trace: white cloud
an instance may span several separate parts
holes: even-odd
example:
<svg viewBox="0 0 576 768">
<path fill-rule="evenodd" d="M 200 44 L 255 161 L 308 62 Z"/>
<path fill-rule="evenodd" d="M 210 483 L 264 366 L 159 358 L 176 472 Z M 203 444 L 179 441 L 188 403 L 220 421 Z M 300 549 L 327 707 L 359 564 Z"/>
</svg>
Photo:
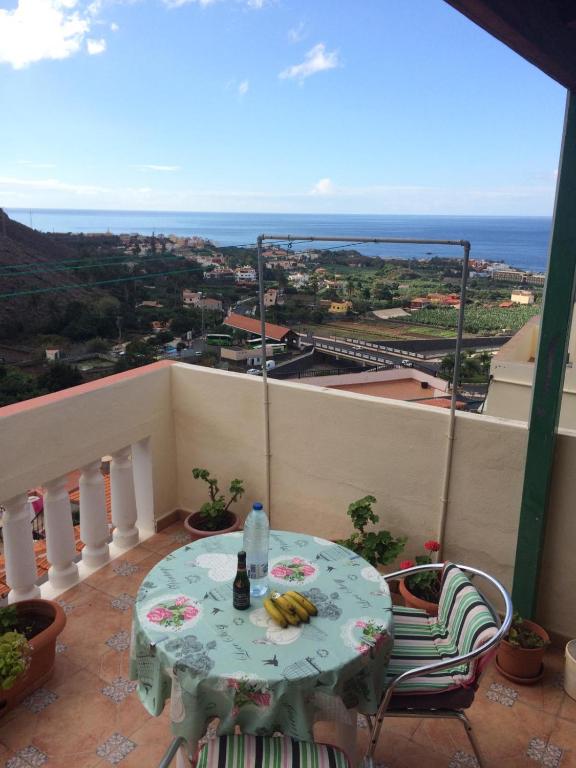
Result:
<svg viewBox="0 0 576 768">
<path fill-rule="evenodd" d="M 117 23 L 113 22 L 110 25 L 110 29 L 112 32 L 116 32 L 119 30 L 119 26 Z"/>
<path fill-rule="evenodd" d="M 55 164 L 51 163 L 37 163 L 33 161 L 27 160 L 18 160 L 17 164 L 26 166 L 30 168 L 39 169 L 47 169 L 56 168 Z"/>
<path fill-rule="evenodd" d="M 248 92 L 249 88 L 249 81 L 247 80 L 243 80 L 238 86 L 238 94 L 241 98 L 242 97 Z"/>
<path fill-rule="evenodd" d="M 104 188 L 93 185 L 79 184 L 72 184 L 61 181 L 57 179 L 46 179 L 36 180 L 7 177 L 0 177 L 0 190 L 4 187 L 19 189 L 20 188 L 29 191 L 69 192 L 78 195 L 93 195 L 102 193 L 106 191 Z"/>
<path fill-rule="evenodd" d="M 292 43 L 297 43 L 302 41 L 306 37 L 307 33 L 305 27 L 304 22 L 301 21 L 296 27 L 292 28 L 288 31 L 288 40 Z"/>
<path fill-rule="evenodd" d="M 96 55 L 105 52 L 107 45 L 105 39 L 93 39 L 89 38 L 86 42 L 87 47 L 87 51 L 89 55 Z"/>
<path fill-rule="evenodd" d="M 219 0 L 163 0 L 164 5 L 170 8 L 178 8 L 191 3 L 196 3 L 202 7 L 206 7 L 213 4 Z"/>
<path fill-rule="evenodd" d="M 67 58 L 81 51 L 85 42 L 88 53 L 94 54 L 103 52 L 107 46 L 104 39 L 95 40 L 88 37 L 92 25 L 101 9 L 101 0 L 95 0 L 87 6 L 82 3 L 86 0 L 17 0 L 17 7 L 11 10 L 0 9 L 0 63 L 7 63 L 15 69 L 21 69 L 31 64 L 45 59 L 54 60 Z"/>
<path fill-rule="evenodd" d="M 141 164 L 133 166 L 141 170 L 149 170 L 159 172 L 175 172 L 180 170 L 180 166 L 170 165 L 146 164 Z"/>
<path fill-rule="evenodd" d="M 322 178 L 316 183 L 312 189 L 309 194 L 314 195 L 331 195 L 336 192 L 336 188 L 330 178 Z"/>
<path fill-rule="evenodd" d="M 327 52 L 324 43 L 318 43 L 306 54 L 303 62 L 299 64 L 291 66 L 281 72 L 278 76 L 282 79 L 296 79 L 301 82 L 308 77 L 319 72 L 336 68 L 340 65 L 338 55 L 338 51 Z"/>
</svg>

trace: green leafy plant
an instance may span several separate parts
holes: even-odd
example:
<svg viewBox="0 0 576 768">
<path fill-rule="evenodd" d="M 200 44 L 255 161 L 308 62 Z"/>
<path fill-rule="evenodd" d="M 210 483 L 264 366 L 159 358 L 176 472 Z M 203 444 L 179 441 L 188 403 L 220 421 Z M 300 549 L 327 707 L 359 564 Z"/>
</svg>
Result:
<svg viewBox="0 0 576 768">
<path fill-rule="evenodd" d="M 538 634 L 530 630 L 519 613 L 515 611 L 513 617 L 507 638 L 506 638 L 509 643 L 514 646 L 526 649 L 534 649 L 543 647 L 548 643 Z"/>
<path fill-rule="evenodd" d="M 202 480 L 208 484 L 209 501 L 205 502 L 202 506 L 199 511 L 202 518 L 203 529 L 211 531 L 219 530 L 224 527 L 226 516 L 231 505 L 237 501 L 244 493 L 243 481 L 239 479 L 235 479 L 231 481 L 229 489 L 230 496 L 227 502 L 219 488 L 217 479 L 210 476 L 209 471 L 201 468 L 195 468 L 192 470 L 194 478 Z"/>
<path fill-rule="evenodd" d="M 16 607 L 12 605 L 0 608 L 0 634 L 15 630 L 18 620 L 18 615 Z"/>
<path fill-rule="evenodd" d="M 350 504 L 347 512 L 356 531 L 346 539 L 337 542 L 355 552 L 374 566 L 387 564 L 393 561 L 404 549 L 406 537 L 393 537 L 389 531 L 383 530 L 366 532 L 365 528 L 370 523 L 377 524 L 380 517 L 373 512 L 372 505 L 377 502 L 374 496 L 368 495 Z"/>
<path fill-rule="evenodd" d="M 432 603 L 436 603 L 439 601 L 441 585 L 441 572 L 438 570 L 429 570 L 411 575 L 405 578 L 405 584 L 408 589 L 414 596 Z M 434 540 L 430 540 L 424 543 L 427 554 L 415 556 L 415 560 L 405 560 L 400 563 L 400 569 L 406 569 L 411 568 L 417 565 L 427 565 L 433 562 L 431 553 L 440 551 L 440 543 Z"/>
<path fill-rule="evenodd" d="M 25 636 L 15 631 L 9 631 L 0 635 L 0 687 L 4 690 L 10 689 L 19 676 L 25 672 L 29 665 L 30 659 L 30 648 Z"/>
</svg>

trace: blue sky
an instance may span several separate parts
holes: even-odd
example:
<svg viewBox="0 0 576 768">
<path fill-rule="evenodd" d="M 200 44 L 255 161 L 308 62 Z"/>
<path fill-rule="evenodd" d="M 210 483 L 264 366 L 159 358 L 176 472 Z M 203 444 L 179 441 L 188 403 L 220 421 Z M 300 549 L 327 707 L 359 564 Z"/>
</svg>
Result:
<svg viewBox="0 0 576 768">
<path fill-rule="evenodd" d="M 530 215 L 549 215 L 552 210 L 565 100 L 564 89 L 439 0 L 0 0 L 0 195 L 4 207 L 98 208 L 147 210 Z"/>
</svg>

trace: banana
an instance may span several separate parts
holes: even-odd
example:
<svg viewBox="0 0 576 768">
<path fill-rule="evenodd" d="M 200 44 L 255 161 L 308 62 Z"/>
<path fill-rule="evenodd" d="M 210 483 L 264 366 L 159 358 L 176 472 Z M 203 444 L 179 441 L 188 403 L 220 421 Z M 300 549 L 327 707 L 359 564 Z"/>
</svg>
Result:
<svg viewBox="0 0 576 768">
<path fill-rule="evenodd" d="M 283 628 L 286 628 L 288 624 L 287 620 L 284 615 L 280 609 L 271 598 L 266 598 L 263 602 L 263 606 L 270 617 L 278 624 Z"/>
<path fill-rule="evenodd" d="M 271 596 L 272 601 L 281 612 L 288 623 L 294 626 L 298 626 L 300 623 L 300 619 L 296 612 L 293 609 L 291 605 L 284 596 L 276 593 Z"/>
<path fill-rule="evenodd" d="M 309 615 L 303 604 L 298 601 L 298 599 L 289 593 L 285 593 L 283 596 L 284 600 L 288 602 L 291 606 L 302 622 L 309 622 Z"/>
<path fill-rule="evenodd" d="M 294 591 L 290 591 L 285 594 L 285 596 L 293 598 L 298 601 L 310 616 L 316 616 L 318 612 L 317 608 L 313 602 L 308 599 L 298 592 Z"/>
</svg>

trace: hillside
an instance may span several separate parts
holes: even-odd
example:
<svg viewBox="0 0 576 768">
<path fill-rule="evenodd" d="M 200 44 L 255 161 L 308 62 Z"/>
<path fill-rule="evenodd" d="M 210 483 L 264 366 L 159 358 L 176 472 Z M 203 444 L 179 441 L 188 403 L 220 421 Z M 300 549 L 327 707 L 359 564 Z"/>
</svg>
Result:
<svg viewBox="0 0 576 768">
<path fill-rule="evenodd" d="M 2 297 L 0 304 L 0 338 L 6 338 L 24 326 L 31 330 L 39 329 L 51 313 L 58 312 L 72 301 L 85 301 L 100 293 L 94 289 L 89 290 L 79 287 L 64 291 L 54 290 L 11 297 L 3 294 L 55 288 L 64 284 L 80 285 L 86 278 L 82 270 L 54 269 L 59 264 L 79 259 L 80 251 L 11 219 L 0 208 L 0 293 Z"/>
</svg>

